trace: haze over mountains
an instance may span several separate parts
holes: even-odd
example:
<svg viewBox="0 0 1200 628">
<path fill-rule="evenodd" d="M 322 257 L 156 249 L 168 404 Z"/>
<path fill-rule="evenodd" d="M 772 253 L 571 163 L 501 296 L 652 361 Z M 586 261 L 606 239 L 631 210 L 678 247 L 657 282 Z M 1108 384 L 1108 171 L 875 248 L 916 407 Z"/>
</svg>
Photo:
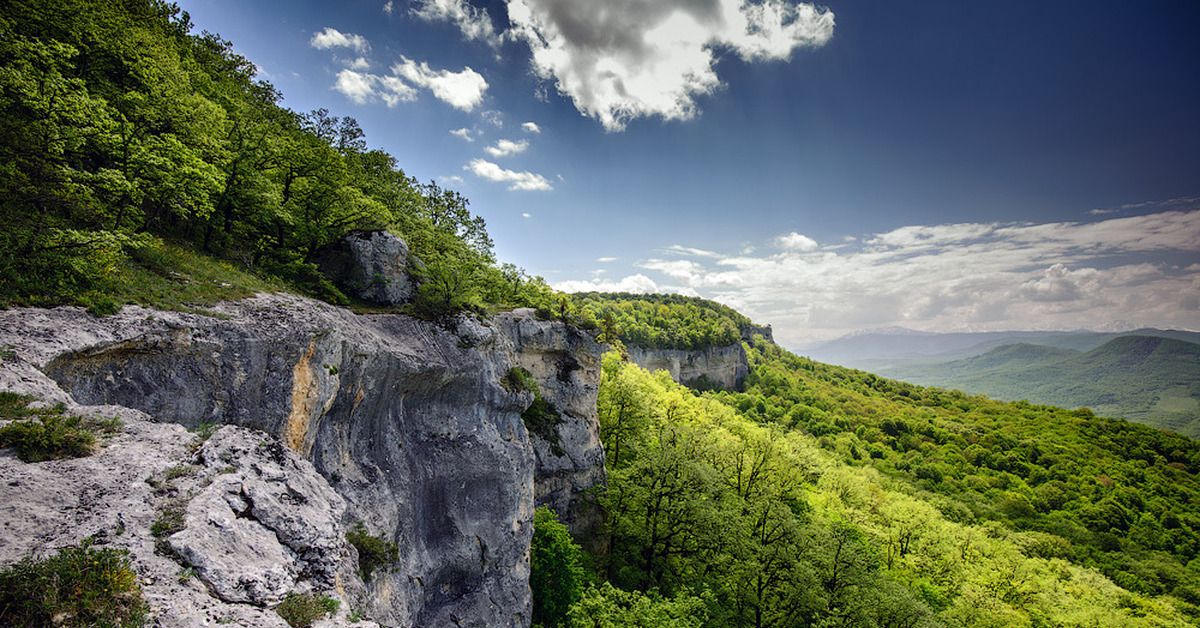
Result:
<svg viewBox="0 0 1200 628">
<path fill-rule="evenodd" d="M 1200 333 L 1176 330 L 1143 329 L 1120 333 L 1084 332 L 1008 332 L 931 334 L 898 328 L 852 335 L 804 350 L 814 359 L 853 367 L 917 384 L 952 388 L 1005 400 L 1021 400 L 1070 408 L 1086 407 L 1101 415 L 1119 417 L 1200 437 Z"/>
</svg>

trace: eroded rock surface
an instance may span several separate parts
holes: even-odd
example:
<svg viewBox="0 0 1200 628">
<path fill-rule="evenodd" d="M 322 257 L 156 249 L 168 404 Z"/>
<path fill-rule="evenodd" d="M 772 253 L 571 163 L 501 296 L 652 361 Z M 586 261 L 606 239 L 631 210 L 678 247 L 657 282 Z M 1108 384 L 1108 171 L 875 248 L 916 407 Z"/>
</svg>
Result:
<svg viewBox="0 0 1200 628">
<path fill-rule="evenodd" d="M 671 349 L 649 349 L 632 345 L 626 347 L 632 362 L 649 371 L 665 370 L 669 372 L 673 380 L 684 385 L 695 386 L 715 385 L 728 390 L 737 390 L 749 372 L 747 357 L 741 342 L 735 344 L 711 347 L 699 350 Z"/>
<path fill-rule="evenodd" d="M 319 252 L 317 262 L 322 272 L 327 276 L 343 291 L 363 300 L 384 305 L 402 305 L 410 300 L 414 287 L 408 271 L 410 266 L 409 248 L 404 240 L 386 231 L 375 230 L 371 231 L 355 231 Z"/>
<path fill-rule="evenodd" d="M 528 552 L 534 503 L 554 503 L 574 522 L 582 517 L 571 500 L 603 479 L 603 456 L 595 428 L 595 400 L 600 348 L 586 336 L 561 324 L 535 320 L 528 311 L 501 316 L 495 323 L 461 320 L 456 333 L 400 314 L 360 316 L 297 296 L 264 295 L 215 307 L 217 316 L 158 312 L 131 306 L 100 320 L 72 308 L 0 311 L 0 343 L 18 347 L 17 369 L 0 368 L 0 387 L 40 388 L 48 399 L 112 406 L 196 429 L 206 423 L 232 424 L 263 432 L 288 448 L 275 463 L 241 464 L 242 452 L 258 451 L 259 442 L 217 440 L 201 448 L 197 460 L 206 470 L 197 476 L 211 481 L 188 500 L 185 529 L 167 540 L 207 581 L 223 605 L 271 604 L 288 590 L 340 585 L 352 607 L 382 624 L 392 626 L 525 626 L 529 625 Z M 519 416 L 532 400 L 530 393 L 506 391 L 499 383 L 509 368 L 519 364 L 534 373 L 545 394 L 567 417 L 559 427 L 562 456 L 531 440 Z M 333 540 L 356 522 L 399 548 L 400 561 L 359 584 Z M 294 480 L 308 463 L 333 490 Z M 287 512 L 306 503 L 327 515 L 290 519 Z M 182 427 L 144 423 L 183 436 Z M 237 556 L 258 554 L 239 565 Z M 19 490 L 7 502 L 24 500 Z"/>
</svg>

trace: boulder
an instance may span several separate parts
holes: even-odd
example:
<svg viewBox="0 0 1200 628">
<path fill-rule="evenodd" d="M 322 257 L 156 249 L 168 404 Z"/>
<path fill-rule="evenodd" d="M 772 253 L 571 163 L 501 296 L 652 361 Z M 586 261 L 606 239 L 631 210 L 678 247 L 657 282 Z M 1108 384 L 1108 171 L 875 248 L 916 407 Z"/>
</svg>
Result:
<svg viewBox="0 0 1200 628">
<path fill-rule="evenodd" d="M 316 256 L 316 262 L 322 273 L 344 292 L 361 300 L 382 305 L 397 306 L 408 302 L 412 296 L 415 286 L 409 275 L 410 262 L 408 245 L 403 239 L 387 231 L 379 230 L 359 230 L 350 233 L 337 242 L 322 249 Z"/>
</svg>

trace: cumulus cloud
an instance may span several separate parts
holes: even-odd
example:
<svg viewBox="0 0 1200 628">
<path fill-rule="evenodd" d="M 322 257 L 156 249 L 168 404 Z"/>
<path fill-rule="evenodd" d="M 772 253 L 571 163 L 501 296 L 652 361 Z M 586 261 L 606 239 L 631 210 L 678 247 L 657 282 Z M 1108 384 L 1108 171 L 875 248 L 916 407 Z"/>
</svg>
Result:
<svg viewBox="0 0 1200 628">
<path fill-rule="evenodd" d="M 343 33 L 331 27 L 326 27 L 323 31 L 315 33 L 310 40 L 310 45 L 315 48 L 324 50 L 341 47 L 347 47 L 353 49 L 361 54 L 367 52 L 370 48 L 369 43 L 365 37 L 355 34 Z"/>
<path fill-rule="evenodd" d="M 751 252 L 669 259 L 648 259 L 639 264 L 644 276 L 663 278 L 732 306 L 757 320 L 772 323 L 781 341 L 796 344 L 834 337 L 858 329 L 896 325 L 932 331 L 1099 328 L 1112 321 L 1127 321 L 1129 325 L 1200 329 L 1200 264 L 1179 264 L 1168 261 L 1200 255 L 1200 210 L 1164 212 L 1088 222 L 914 225 L 865 236 L 853 243 L 838 237 L 838 249 L 782 235 L 773 242 L 796 240 L 800 245 L 757 255 Z"/>
<path fill-rule="evenodd" d="M 486 152 L 493 157 L 502 157 L 523 152 L 528 148 L 529 142 L 524 140 L 520 141 L 514 141 L 505 139 L 501 139 L 493 146 L 485 148 Z"/>
<path fill-rule="evenodd" d="M 481 41 L 496 47 L 500 42 L 488 12 L 484 9 L 474 7 L 465 0 L 419 0 L 411 14 L 428 22 L 449 22 L 458 26 L 466 39 Z"/>
<path fill-rule="evenodd" d="M 504 169 L 494 163 L 481 159 L 473 159 L 464 169 L 468 170 L 480 177 L 495 182 L 505 182 L 510 183 L 509 190 L 516 191 L 548 191 L 553 189 L 548 180 L 541 175 L 526 171 L 520 172 Z"/>
<path fill-rule="evenodd" d="M 461 128 L 459 129 L 451 130 L 450 133 L 455 136 L 460 138 L 468 142 L 473 142 L 474 138 L 470 129 L 466 128 Z"/>
<path fill-rule="evenodd" d="M 392 67 L 393 74 L 402 77 L 416 86 L 430 89 L 436 97 L 456 108 L 465 111 L 471 111 L 481 102 L 488 85 L 483 76 L 468 67 L 459 72 L 453 72 L 446 70 L 434 71 L 424 62 L 418 63 L 403 56 L 401 62 Z"/>
<path fill-rule="evenodd" d="M 536 134 L 540 134 L 541 130 L 537 124 L 533 122 L 526 122 L 522 124 L 522 128 L 525 132 Z"/>
<path fill-rule="evenodd" d="M 355 70 L 366 70 L 370 68 L 370 64 L 365 57 L 358 57 L 348 64 L 349 68 Z"/>
<path fill-rule="evenodd" d="M 552 287 L 556 290 L 564 292 L 625 292 L 637 294 L 646 294 L 658 292 L 660 289 L 656 282 L 642 274 L 635 274 L 616 281 L 595 279 L 586 281 L 572 280 L 554 283 Z"/>
<path fill-rule="evenodd" d="M 798 251 L 810 251 L 816 249 L 818 245 L 816 241 L 804 235 L 795 232 L 791 232 L 777 238 L 777 244 L 783 248 Z"/>
<path fill-rule="evenodd" d="M 600 257 L 595 261 L 602 263 L 609 263 L 617 261 L 619 259 L 616 257 Z"/>
<path fill-rule="evenodd" d="M 378 100 L 385 102 L 389 107 L 393 107 L 402 102 L 415 101 L 417 93 L 416 89 L 394 76 L 384 76 L 348 69 L 344 69 L 337 74 L 334 89 L 344 95 L 357 104 L 364 104 Z"/>
<path fill-rule="evenodd" d="M 459 72 L 432 70 L 426 62 L 418 63 L 403 56 L 400 62 L 391 67 L 391 74 L 384 75 L 362 71 L 370 67 L 365 58 L 359 58 L 338 74 L 333 88 L 359 105 L 381 100 L 391 108 L 402 102 L 415 101 L 419 88 L 428 89 L 439 99 L 460 110 L 471 111 L 481 102 L 488 87 L 486 80 L 469 67 Z"/>
<path fill-rule="evenodd" d="M 668 120 L 688 120 L 697 114 L 696 97 L 711 93 L 721 85 L 715 66 L 719 54 L 729 50 L 747 61 L 786 60 L 796 48 L 821 46 L 831 38 L 834 27 L 834 13 L 806 4 L 794 4 L 786 0 L 707 0 L 632 0 L 616 3 L 581 0 L 508 0 L 510 36 L 529 44 L 534 69 L 541 78 L 553 81 L 560 93 L 570 98 L 580 112 L 599 121 L 607 131 L 620 131 L 635 117 L 658 116 Z"/>
</svg>

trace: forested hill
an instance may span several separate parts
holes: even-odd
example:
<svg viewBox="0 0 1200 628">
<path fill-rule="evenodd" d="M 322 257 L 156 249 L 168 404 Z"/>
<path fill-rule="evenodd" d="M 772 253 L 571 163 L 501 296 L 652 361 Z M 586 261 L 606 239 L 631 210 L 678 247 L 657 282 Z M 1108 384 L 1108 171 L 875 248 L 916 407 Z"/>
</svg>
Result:
<svg viewBox="0 0 1200 628">
<path fill-rule="evenodd" d="M 732 308 L 705 299 L 672 294 L 639 295 L 627 293 L 592 293 L 572 294 L 573 304 L 587 320 L 594 320 L 605 330 L 625 343 L 651 349 L 697 349 L 734 344 L 769 329 L 756 326 L 749 319 Z"/>
<path fill-rule="evenodd" d="M 280 95 L 270 84 L 255 79 L 254 66 L 217 35 L 193 33 L 187 14 L 160 0 L 11 0 L 0 4 L 0 238 L 0 305 L 82 304 L 97 313 L 109 312 L 125 301 L 165 307 L 246 295 L 246 291 L 286 286 L 338 304 L 347 298 L 319 274 L 313 260 L 321 249 L 354 229 L 388 229 L 402 236 L 424 265 L 412 311 L 425 317 L 491 307 L 534 306 L 549 310 L 553 302 L 547 285 L 509 265 L 496 265 L 483 221 L 468 211 L 466 200 L 457 193 L 411 179 L 387 152 L 370 148 L 357 122 L 322 110 L 300 114 L 279 106 Z"/>
<path fill-rule="evenodd" d="M 663 372 L 653 376 L 611 354 L 606 358 L 598 408 L 610 472 L 608 492 L 601 500 L 608 521 L 603 551 L 591 556 L 598 578 L 618 587 L 577 594 L 570 626 L 589 626 L 584 617 L 613 617 L 617 606 L 640 610 L 645 626 L 1188 626 L 1200 622 L 1200 444 L 1179 435 L 1078 410 L 998 401 L 953 391 L 912 385 L 798 357 L 761 340 L 748 348 L 751 370 L 744 392 L 693 392 L 676 385 Z"/>
<path fill-rule="evenodd" d="M 1200 436 L 1200 345 L 1170 338 L 1131 335 L 1118 337 L 1090 351 L 1082 352 L 1030 344 L 1008 345 L 971 358 L 943 363 L 895 368 L 888 374 L 914 383 L 952 387 L 1001 399 L 1020 399 L 1067 407 L 1088 407 L 1100 414 L 1125 418 L 1153 426 L 1171 429 L 1192 437 Z"/>
</svg>

